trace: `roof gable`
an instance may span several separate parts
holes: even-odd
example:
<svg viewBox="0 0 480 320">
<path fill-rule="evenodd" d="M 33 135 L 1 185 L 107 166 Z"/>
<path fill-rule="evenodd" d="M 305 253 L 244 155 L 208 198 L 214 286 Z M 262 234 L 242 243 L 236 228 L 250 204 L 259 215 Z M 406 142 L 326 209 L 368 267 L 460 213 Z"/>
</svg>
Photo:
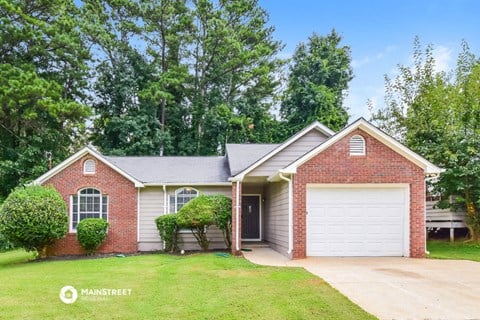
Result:
<svg viewBox="0 0 480 320">
<path fill-rule="evenodd" d="M 258 167 L 289 146 L 312 130 L 317 130 L 329 137 L 335 134 L 334 131 L 331 130 L 317 121 L 316 121 L 311 124 L 291 137 L 283 143 L 279 145 L 259 159 L 251 164 L 240 172 L 234 173 L 232 169 L 232 178 L 229 179 L 235 181 L 238 180 L 243 180 L 244 176 Z"/>
<path fill-rule="evenodd" d="M 230 169 L 230 175 L 234 176 L 249 167 L 250 165 L 266 155 L 268 153 L 277 148 L 280 144 L 226 144 L 226 152 Z"/>
<path fill-rule="evenodd" d="M 355 130 L 359 129 L 367 133 L 388 147 L 401 155 L 424 170 L 425 174 L 438 174 L 444 171 L 443 170 L 394 139 L 367 121 L 363 118 L 359 118 L 359 119 L 342 130 L 320 145 L 296 160 L 283 169 L 279 171 L 283 173 L 296 173 L 297 168 L 321 152 L 325 150 Z"/>
<path fill-rule="evenodd" d="M 104 156 L 92 148 L 88 147 L 85 147 L 74 154 L 38 178 L 33 181 L 33 184 L 39 185 L 45 182 L 69 166 L 83 157 L 88 154 L 94 157 L 130 181 L 137 187 L 143 187 L 144 185 L 139 181 L 107 160 Z"/>
</svg>

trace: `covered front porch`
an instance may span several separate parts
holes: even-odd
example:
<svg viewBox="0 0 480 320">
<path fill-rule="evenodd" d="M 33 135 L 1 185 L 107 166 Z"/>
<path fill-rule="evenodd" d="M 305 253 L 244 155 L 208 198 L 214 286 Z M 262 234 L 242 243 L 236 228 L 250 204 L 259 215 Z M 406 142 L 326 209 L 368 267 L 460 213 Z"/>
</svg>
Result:
<svg viewBox="0 0 480 320">
<path fill-rule="evenodd" d="M 291 259 L 292 253 L 293 240 L 292 215 L 292 183 L 289 178 L 280 178 L 273 180 L 269 180 L 265 177 L 247 177 L 242 181 L 234 181 L 232 185 L 232 252 L 238 255 L 243 248 L 247 248 L 261 244 L 263 246 L 267 245 L 271 248 L 285 256 Z"/>
</svg>

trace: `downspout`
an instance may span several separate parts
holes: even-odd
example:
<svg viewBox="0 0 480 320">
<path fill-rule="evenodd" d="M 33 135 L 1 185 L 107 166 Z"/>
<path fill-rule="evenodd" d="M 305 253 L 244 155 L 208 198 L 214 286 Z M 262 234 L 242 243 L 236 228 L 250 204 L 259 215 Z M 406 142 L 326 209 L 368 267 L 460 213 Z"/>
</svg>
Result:
<svg viewBox="0 0 480 320">
<path fill-rule="evenodd" d="M 137 250 L 138 248 L 138 242 L 140 242 L 140 189 L 141 188 L 137 187 Z"/>
<path fill-rule="evenodd" d="M 164 215 L 167 214 L 167 198 L 166 185 L 164 185 L 166 184 L 162 185 L 163 189 L 164 199 L 164 211 L 163 213 Z"/>
<path fill-rule="evenodd" d="M 426 225 L 424 229 L 425 234 L 424 238 L 425 254 L 428 256 L 430 253 L 427 248 L 427 234 Z M 424 214 L 423 221 L 426 221 L 426 197 L 424 197 Z M 425 191 L 427 188 L 427 184 L 425 179 L 424 183 L 425 187 L 424 185 Z M 411 239 L 410 240 L 411 242 Z"/>
<path fill-rule="evenodd" d="M 163 189 L 164 199 L 164 208 L 163 213 L 164 215 L 167 214 L 167 198 L 166 185 L 164 185 L 166 184 L 162 185 Z M 164 241 L 162 238 L 163 242 L 163 247 L 165 250 L 166 244 L 165 239 Z"/>
<path fill-rule="evenodd" d="M 285 177 L 280 171 L 279 176 L 282 180 L 289 182 L 288 183 L 288 227 L 289 225 L 288 232 L 288 249 L 287 253 L 290 255 L 292 253 L 293 249 L 293 190 L 292 177 L 289 178 Z"/>
<path fill-rule="evenodd" d="M 236 250 L 237 252 L 240 251 L 239 238 L 239 222 L 238 224 L 239 218 L 240 207 L 239 204 L 240 194 L 239 190 L 240 182 L 238 179 L 236 182 L 236 208 L 235 206 L 236 214 L 236 221 L 235 225 L 236 229 Z"/>
</svg>

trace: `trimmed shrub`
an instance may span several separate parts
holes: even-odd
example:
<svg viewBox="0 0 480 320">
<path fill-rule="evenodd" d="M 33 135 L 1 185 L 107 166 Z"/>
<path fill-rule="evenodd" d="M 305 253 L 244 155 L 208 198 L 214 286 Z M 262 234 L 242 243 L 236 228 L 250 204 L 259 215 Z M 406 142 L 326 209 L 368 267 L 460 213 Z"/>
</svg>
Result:
<svg viewBox="0 0 480 320">
<path fill-rule="evenodd" d="M 177 223 L 180 228 L 189 228 L 196 239 L 202 250 L 207 251 L 210 243 L 206 235 L 208 227 L 214 223 L 214 214 L 212 201 L 210 197 L 203 195 L 201 195 L 196 198 L 191 200 L 181 208 L 177 214 Z"/>
<path fill-rule="evenodd" d="M 177 214 L 168 214 L 160 216 L 155 220 L 158 231 L 159 229 L 159 234 L 162 240 L 165 241 L 165 246 L 164 250 L 167 252 L 175 252 L 178 248 L 178 233 L 177 218 Z"/>
<path fill-rule="evenodd" d="M 80 222 L 77 226 L 77 238 L 81 245 L 86 251 L 88 255 L 94 254 L 101 244 L 105 239 L 107 235 L 107 230 L 109 225 L 108 222 L 101 218 L 88 218 L 80 221 Z"/>
<path fill-rule="evenodd" d="M 66 235 L 68 228 L 68 220 L 67 207 L 65 202 L 61 196 L 53 187 L 33 186 L 16 188 L 6 199 L 0 209 L 0 233 L 4 235 L 6 239 L 14 245 L 23 248 L 28 251 L 36 251 L 38 257 L 42 258 L 46 257 L 46 252 L 47 246 Z"/>
<path fill-rule="evenodd" d="M 10 243 L 5 236 L 3 236 L 0 232 L 0 252 L 6 251 L 10 250 L 14 248 L 13 244 Z"/>
<path fill-rule="evenodd" d="M 215 223 L 220 230 L 222 230 L 223 235 L 226 246 L 230 249 L 231 247 L 232 220 L 232 201 L 229 197 L 222 195 L 214 195 L 210 196 L 212 203 L 213 207 L 214 219 Z"/>
</svg>

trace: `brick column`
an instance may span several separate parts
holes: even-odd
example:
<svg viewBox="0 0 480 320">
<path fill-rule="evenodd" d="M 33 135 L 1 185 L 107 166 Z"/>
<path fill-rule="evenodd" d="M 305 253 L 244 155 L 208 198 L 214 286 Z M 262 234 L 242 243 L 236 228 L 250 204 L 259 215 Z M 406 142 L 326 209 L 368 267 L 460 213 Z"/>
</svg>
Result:
<svg viewBox="0 0 480 320">
<path fill-rule="evenodd" d="M 241 208 L 242 190 L 242 186 L 241 182 L 239 183 L 238 194 L 238 204 L 237 201 L 237 182 L 233 182 L 232 185 L 232 246 L 231 248 L 232 254 L 237 255 L 241 254 L 241 233 L 242 235 L 241 228 Z M 238 225 L 238 246 L 239 250 L 237 250 L 237 223 Z M 238 210 L 238 222 L 237 219 L 237 208 Z"/>
<path fill-rule="evenodd" d="M 293 197 L 293 250 L 291 258 L 294 259 L 302 259 L 306 258 L 306 182 L 305 178 L 301 176 L 297 179 L 296 175 L 293 181 L 293 188 L 294 192 Z"/>
<path fill-rule="evenodd" d="M 425 258 L 425 253 L 426 230 L 425 223 L 425 196 L 426 192 L 423 177 L 419 177 L 410 184 L 410 257 L 415 258 Z"/>
</svg>

